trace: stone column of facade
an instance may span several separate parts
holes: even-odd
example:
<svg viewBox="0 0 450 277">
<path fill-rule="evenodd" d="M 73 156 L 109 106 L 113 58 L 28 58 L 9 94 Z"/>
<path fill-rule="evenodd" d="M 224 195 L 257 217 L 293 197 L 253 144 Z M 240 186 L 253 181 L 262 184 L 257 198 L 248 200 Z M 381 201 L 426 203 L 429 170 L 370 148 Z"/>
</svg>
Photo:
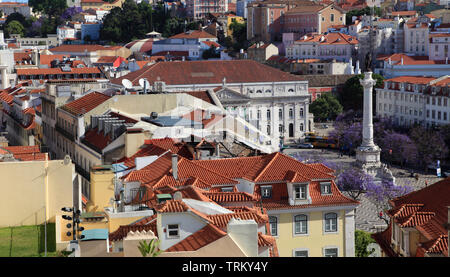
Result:
<svg viewBox="0 0 450 277">
<path fill-rule="evenodd" d="M 8 81 L 8 77 L 7 70 L 8 66 L 6 65 L 0 65 L 1 77 L 1 83 L 2 81 L 1 88 L 4 89 L 5 89 L 9 87 Z"/>
</svg>

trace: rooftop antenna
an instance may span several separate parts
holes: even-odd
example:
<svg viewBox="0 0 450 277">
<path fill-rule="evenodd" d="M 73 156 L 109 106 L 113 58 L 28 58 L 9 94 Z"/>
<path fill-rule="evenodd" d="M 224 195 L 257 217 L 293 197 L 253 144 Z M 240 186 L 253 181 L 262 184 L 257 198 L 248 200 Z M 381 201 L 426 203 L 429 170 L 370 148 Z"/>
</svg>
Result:
<svg viewBox="0 0 450 277">
<path fill-rule="evenodd" d="M 146 94 L 147 94 L 147 88 L 151 87 L 150 86 L 150 84 L 146 78 L 143 78 L 139 79 L 139 84 L 143 89 L 143 93 Z"/>
</svg>

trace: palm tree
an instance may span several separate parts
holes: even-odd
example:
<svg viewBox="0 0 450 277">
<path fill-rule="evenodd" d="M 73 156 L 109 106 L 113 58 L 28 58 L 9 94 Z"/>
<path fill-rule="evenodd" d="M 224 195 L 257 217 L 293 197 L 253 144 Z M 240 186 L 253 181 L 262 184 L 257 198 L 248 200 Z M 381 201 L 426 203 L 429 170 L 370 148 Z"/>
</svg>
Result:
<svg viewBox="0 0 450 277">
<path fill-rule="evenodd" d="M 148 243 L 144 240 L 145 241 L 140 241 L 138 249 L 139 249 L 143 257 L 147 257 L 148 254 L 151 257 L 156 257 L 160 255 L 163 251 L 158 249 L 159 247 L 160 241 L 157 239 L 151 239 Z"/>
</svg>

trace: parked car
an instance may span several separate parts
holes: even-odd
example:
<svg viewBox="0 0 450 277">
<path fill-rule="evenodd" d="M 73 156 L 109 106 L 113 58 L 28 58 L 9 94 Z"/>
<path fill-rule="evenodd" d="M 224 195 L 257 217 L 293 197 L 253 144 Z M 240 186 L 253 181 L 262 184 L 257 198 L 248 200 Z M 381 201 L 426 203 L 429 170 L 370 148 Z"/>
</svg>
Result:
<svg viewBox="0 0 450 277">
<path fill-rule="evenodd" d="M 314 146 L 312 144 L 308 143 L 301 143 L 297 145 L 298 148 L 309 149 L 314 148 Z"/>
</svg>

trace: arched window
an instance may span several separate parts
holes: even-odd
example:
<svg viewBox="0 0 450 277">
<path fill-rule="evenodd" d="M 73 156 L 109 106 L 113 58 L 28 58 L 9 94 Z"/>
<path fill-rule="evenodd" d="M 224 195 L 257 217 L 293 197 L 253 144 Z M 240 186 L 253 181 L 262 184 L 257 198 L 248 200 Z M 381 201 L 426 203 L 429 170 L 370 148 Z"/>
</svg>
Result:
<svg viewBox="0 0 450 277">
<path fill-rule="evenodd" d="M 293 119 L 294 113 L 293 115 L 293 110 L 291 107 L 289 110 L 289 118 L 292 119 Z"/>
<path fill-rule="evenodd" d="M 300 113 L 299 111 L 300 117 L 302 117 L 304 116 L 304 112 L 303 108 L 300 108 Z"/>
<path fill-rule="evenodd" d="M 272 90 L 268 89 L 264 92 L 269 93 L 271 93 L 271 91 Z"/>
<path fill-rule="evenodd" d="M 294 217 L 295 225 L 295 234 L 306 234 L 308 233 L 307 222 L 307 216 L 302 214 L 303 215 L 297 215 Z"/>
<path fill-rule="evenodd" d="M 267 109 L 267 120 L 270 120 L 271 118 L 271 113 L 270 109 Z"/>
<path fill-rule="evenodd" d="M 300 131 L 304 131 L 304 124 L 302 123 L 300 123 Z"/>
<path fill-rule="evenodd" d="M 257 90 L 256 94 L 257 93 L 262 93 L 262 90 Z"/>
<path fill-rule="evenodd" d="M 325 232 L 337 232 L 337 214 L 335 213 L 328 213 L 324 215 Z"/>
<path fill-rule="evenodd" d="M 269 125 L 267 125 L 267 135 L 270 135 L 271 126 Z"/>
<path fill-rule="evenodd" d="M 278 235 L 277 230 L 277 217 L 273 216 L 269 216 L 269 221 L 271 234 L 272 236 L 276 236 Z"/>
<path fill-rule="evenodd" d="M 294 92 L 294 90 L 293 89 L 289 89 L 288 92 Z"/>
</svg>

